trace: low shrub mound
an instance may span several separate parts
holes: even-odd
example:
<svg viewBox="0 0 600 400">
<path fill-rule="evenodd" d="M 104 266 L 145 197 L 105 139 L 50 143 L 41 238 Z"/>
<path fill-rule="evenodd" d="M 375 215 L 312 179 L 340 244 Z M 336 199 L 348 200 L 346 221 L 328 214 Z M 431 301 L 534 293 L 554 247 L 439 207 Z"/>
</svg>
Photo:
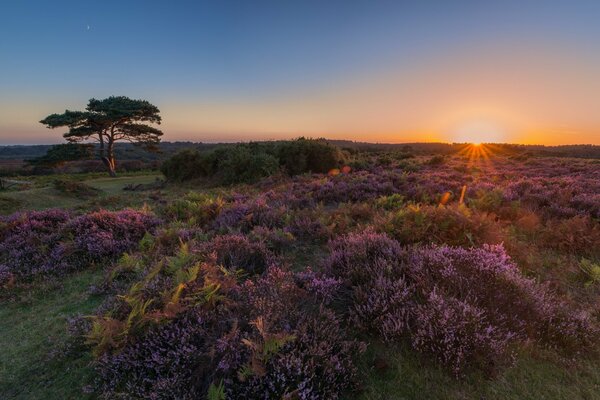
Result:
<svg viewBox="0 0 600 400">
<path fill-rule="evenodd" d="M 453 206 L 410 205 L 392 214 L 383 229 L 391 236 L 404 244 L 413 244 L 417 243 L 424 244 L 434 243 L 468 247 L 485 244 L 496 244 L 502 241 L 501 229 L 492 216 L 476 211 L 471 210 L 463 206 Z"/>
<path fill-rule="evenodd" d="M 57 275 L 74 270 L 83 268 L 92 263 L 112 262 L 124 252 L 135 249 L 145 233 L 156 227 L 159 222 L 155 217 L 148 213 L 131 210 L 124 210 L 115 212 L 101 211 L 75 216 L 65 210 L 48 210 L 14 214 L 0 219 L 0 263 L 4 265 L 6 270 L 18 279 L 29 279 L 41 274 Z"/>
<path fill-rule="evenodd" d="M 216 237 L 212 240 L 201 247 L 207 254 L 214 253 L 217 263 L 231 270 L 241 270 L 248 274 L 262 274 L 274 260 L 272 253 L 265 247 L 263 243 L 250 241 L 246 236 L 239 234 L 231 234 Z"/>
<path fill-rule="evenodd" d="M 430 355 L 459 376 L 469 367 L 477 366 L 488 371 L 507 361 L 509 347 L 519 341 L 533 340 L 541 344 L 571 352 L 593 349 L 594 338 L 598 331 L 588 314 L 567 305 L 545 287 L 523 276 L 500 245 L 469 249 L 444 246 L 431 246 L 402 249 L 399 243 L 385 235 L 368 232 L 338 238 L 330 244 L 331 253 L 326 262 L 325 269 L 343 280 L 350 287 L 349 314 L 358 327 L 368 332 L 373 332 L 388 341 L 409 337 L 414 348 Z"/>
<path fill-rule="evenodd" d="M 291 396 L 310 399 L 338 399 L 345 391 L 355 388 L 358 380 L 357 357 L 364 349 L 364 345 L 352 339 L 342 323 L 342 319 L 308 288 L 328 286 L 318 275 L 297 275 L 275 266 L 268 267 L 263 273 L 246 279 L 202 252 L 191 251 L 183 244 L 178 255 L 156 260 L 138 255 L 140 278 L 109 310 L 94 318 L 86 342 L 92 346 L 97 357 L 94 365 L 98 374 L 95 389 L 102 398 L 146 398 L 179 399 L 204 398 L 208 392 L 219 392 L 227 398 L 252 398 L 279 399 Z M 235 238 L 222 237 L 213 243 L 217 247 Z"/>
</svg>

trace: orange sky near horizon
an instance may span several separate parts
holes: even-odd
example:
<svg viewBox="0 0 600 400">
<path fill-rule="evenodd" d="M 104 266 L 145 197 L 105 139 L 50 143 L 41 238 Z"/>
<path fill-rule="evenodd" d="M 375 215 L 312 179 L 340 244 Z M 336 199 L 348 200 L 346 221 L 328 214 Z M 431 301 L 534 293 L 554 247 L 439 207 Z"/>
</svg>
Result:
<svg viewBox="0 0 600 400">
<path fill-rule="evenodd" d="M 493 50 L 479 49 L 433 57 L 397 70 L 391 67 L 365 74 L 302 88 L 234 97 L 204 95 L 179 97 L 173 94 L 162 95 L 150 93 L 130 96 L 145 98 L 160 107 L 164 122 L 162 126 L 167 141 L 187 140 L 207 142 L 265 140 L 303 136 L 373 142 L 491 142 L 556 145 L 563 144 L 600 144 L 600 81 L 594 68 L 600 61 L 593 54 L 587 59 L 537 48 L 534 55 L 529 55 L 526 49 L 516 50 L 512 45 L 500 50 L 497 45 Z M 83 109 L 87 99 L 59 96 L 51 104 L 25 95 L 19 98 L 0 101 L 0 121 L 11 121 L 10 125 L 0 126 L 0 144 L 61 142 L 60 131 L 49 131 L 37 122 L 48 114 L 66 109 Z"/>
</svg>

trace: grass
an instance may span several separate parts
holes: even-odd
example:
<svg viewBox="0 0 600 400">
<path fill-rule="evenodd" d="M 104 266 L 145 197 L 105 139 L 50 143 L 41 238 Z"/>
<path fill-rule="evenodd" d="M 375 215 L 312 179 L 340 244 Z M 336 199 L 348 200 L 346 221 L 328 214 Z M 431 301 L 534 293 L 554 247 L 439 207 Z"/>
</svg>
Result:
<svg viewBox="0 0 600 400">
<path fill-rule="evenodd" d="M 78 313 L 91 313 L 101 302 L 101 297 L 86 294 L 88 286 L 101 280 L 102 276 L 100 271 L 87 270 L 64 278 L 61 284 L 38 284 L 30 291 L 21 291 L 16 298 L 0 300 L 0 362 L 0 398 L 4 400 L 15 399 L 81 399 L 87 397 L 81 390 L 83 384 L 89 379 L 91 371 L 88 365 L 91 360 L 91 354 L 83 353 L 61 357 L 49 357 L 50 350 L 58 348 L 65 343 L 66 318 Z"/>
<path fill-rule="evenodd" d="M 52 185 L 53 180 L 50 180 L 45 177 L 45 179 L 35 183 L 31 189 L 16 191 L 9 191 L 3 192 L 0 198 L 0 213 L 5 214 L 9 214 L 19 209 L 34 210 L 40 210 L 57 207 L 66 208 L 85 207 L 89 199 L 82 198 L 75 195 L 61 192 L 55 189 Z M 132 194 L 131 192 L 127 193 L 122 190 L 127 184 L 144 184 L 151 183 L 163 176 L 157 173 L 147 174 L 143 175 L 128 175 L 115 178 L 105 177 L 99 177 L 98 174 L 90 174 L 86 180 L 83 176 L 78 176 L 76 180 L 81 181 L 101 191 L 97 199 L 100 200 L 117 196 L 126 200 L 125 203 L 130 200 L 134 201 L 139 197 L 139 193 Z M 61 176 L 54 176 L 57 179 Z"/>
<path fill-rule="evenodd" d="M 107 177 L 84 181 L 89 185 L 104 192 L 108 195 L 115 195 L 123 193 L 123 187 L 129 184 L 146 184 L 153 183 L 158 178 L 162 178 L 161 174 L 156 173 L 156 174 L 132 176 L 126 176 L 113 178 Z"/>
<path fill-rule="evenodd" d="M 375 360 L 384 360 L 388 367 L 380 371 L 366 365 L 365 370 L 368 374 L 363 389 L 358 397 L 359 400 L 415 400 L 419 399 L 444 400 L 455 400 L 474 399 L 497 400 L 585 399 L 587 400 L 600 399 L 600 371 L 593 361 L 580 360 L 576 366 L 567 366 L 550 360 L 551 356 L 543 357 L 530 354 L 520 354 L 514 366 L 503 370 L 500 374 L 490 379 L 478 374 L 473 374 L 462 380 L 453 379 L 450 375 L 421 359 L 413 351 L 374 345 L 366 356 L 372 366 Z"/>
</svg>

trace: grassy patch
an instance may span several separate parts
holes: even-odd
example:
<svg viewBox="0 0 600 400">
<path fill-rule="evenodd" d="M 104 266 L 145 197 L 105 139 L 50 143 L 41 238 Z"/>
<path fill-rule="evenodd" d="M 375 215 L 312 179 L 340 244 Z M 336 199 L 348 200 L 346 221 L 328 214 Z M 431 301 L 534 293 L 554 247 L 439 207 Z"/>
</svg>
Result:
<svg viewBox="0 0 600 400">
<path fill-rule="evenodd" d="M 363 400 L 410 400 L 414 399 L 449 400 L 474 399 L 497 400 L 584 399 L 600 399 L 600 372 L 593 361 L 580 360 L 576 366 L 568 367 L 528 354 L 521 355 L 514 366 L 504 370 L 498 375 L 490 379 L 478 374 L 471 374 L 463 380 L 455 380 L 446 373 L 420 358 L 417 354 L 411 351 L 380 346 L 375 346 L 366 357 L 365 370 L 367 377 L 362 393 L 348 397 Z"/>
<path fill-rule="evenodd" d="M 129 184 L 146 184 L 153 183 L 158 178 L 162 178 L 162 174 L 152 174 L 150 175 L 126 176 L 113 178 L 107 177 L 88 180 L 85 183 L 91 186 L 102 191 L 108 195 L 122 194 L 125 186 Z"/>
<path fill-rule="evenodd" d="M 46 178 L 43 185 L 38 181 L 32 189 L 17 191 L 8 191 L 2 194 L 0 201 L 0 214 L 9 214 L 18 210 L 41 210 L 51 208 L 66 208 L 85 207 L 88 202 L 88 198 L 74 193 L 68 193 L 56 189 L 53 185 L 54 180 L 50 180 Z M 100 178 L 95 175 L 91 175 L 91 179 L 85 180 L 80 176 L 74 175 L 74 181 L 82 182 L 101 192 L 97 197 L 101 206 L 104 205 L 102 199 L 109 205 L 115 203 L 122 208 L 131 205 L 143 204 L 141 193 L 125 193 L 122 188 L 129 184 L 144 184 L 151 183 L 162 176 L 158 174 L 148 174 L 146 175 L 136 175 L 113 178 L 105 177 Z M 118 202 L 112 198 L 121 197 Z"/>
<path fill-rule="evenodd" d="M 90 313 L 99 305 L 102 299 L 98 296 L 92 296 L 86 293 L 89 285 L 98 282 L 102 279 L 102 273 L 96 270 L 78 273 L 64 278 L 60 286 L 41 285 L 29 292 L 19 293 L 19 298 L 15 300 L 3 300 L 0 304 L 0 361 L 0 399 L 80 399 L 86 396 L 81 390 L 82 385 L 88 380 L 92 371 L 88 365 L 92 355 L 86 354 L 57 358 L 49 358 L 49 352 L 65 341 L 66 318 L 77 313 Z"/>
</svg>

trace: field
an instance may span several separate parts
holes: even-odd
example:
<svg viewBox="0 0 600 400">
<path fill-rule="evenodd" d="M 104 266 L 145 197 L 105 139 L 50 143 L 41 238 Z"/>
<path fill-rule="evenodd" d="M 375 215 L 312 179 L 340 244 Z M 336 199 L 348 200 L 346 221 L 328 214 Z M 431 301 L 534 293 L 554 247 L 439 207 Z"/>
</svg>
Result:
<svg viewBox="0 0 600 400">
<path fill-rule="evenodd" d="M 600 399 L 599 319 L 600 291 L 600 161 L 592 159 L 531 156 L 503 152 L 491 146 L 471 146 L 450 155 L 414 155 L 399 151 L 347 153 L 345 163 L 327 173 L 271 174 L 243 183 L 198 178 L 177 182 L 165 179 L 159 172 L 143 172 L 107 178 L 95 173 L 13 178 L 30 182 L 0 194 L 0 313 L 0 399 L 190 398 L 355 399 Z"/>
</svg>

